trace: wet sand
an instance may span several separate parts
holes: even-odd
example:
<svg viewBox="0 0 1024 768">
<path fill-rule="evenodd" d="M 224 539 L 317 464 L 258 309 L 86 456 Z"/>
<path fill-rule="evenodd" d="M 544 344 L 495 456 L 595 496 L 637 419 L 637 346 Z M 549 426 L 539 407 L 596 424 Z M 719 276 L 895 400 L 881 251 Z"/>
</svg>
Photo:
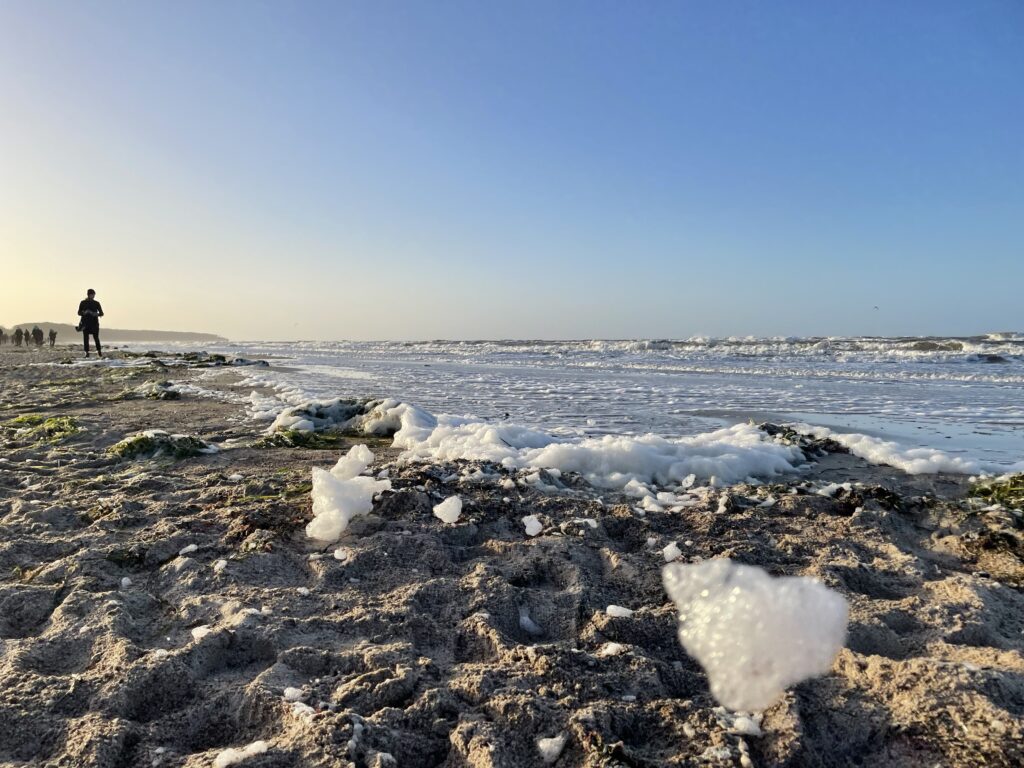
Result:
<svg viewBox="0 0 1024 768">
<path fill-rule="evenodd" d="M 395 488 L 325 552 L 308 539 L 310 467 L 332 465 L 351 441 L 320 450 L 256 446 L 265 428 L 247 417 L 240 369 L 199 360 L 133 358 L 131 367 L 54 365 L 71 352 L 1 349 L 0 358 L 0 766 L 211 766 L 225 750 L 265 742 L 243 766 L 543 766 L 537 739 L 566 736 L 557 766 L 770 765 L 1010 766 L 1024 764 L 1024 579 L 1020 518 L 1004 510 L 981 511 L 964 500 L 965 478 L 906 475 L 838 453 L 821 458 L 812 472 L 769 487 L 738 486 L 712 491 L 704 504 L 677 512 L 636 513 L 635 500 L 596 490 L 568 475 L 557 493 L 466 480 L 472 463 L 400 465 L 387 440 L 368 441 Z M 760 736 L 747 732 L 709 696 L 706 677 L 676 641 L 676 611 L 661 587 L 662 547 L 677 542 L 685 560 L 725 556 L 781 574 L 815 576 L 850 601 L 849 637 L 830 674 L 798 685 L 764 713 Z M 148 428 L 196 436 L 221 448 L 217 453 L 179 459 L 111 456 L 109 447 Z M 196 384 L 220 397 L 122 398 L 168 380 Z M 457 492 L 465 502 L 459 523 L 446 526 L 431 514 L 432 505 Z M 863 483 L 831 499 L 807 492 L 823 482 Z M 525 535 L 520 517 L 537 514 L 545 529 L 534 539 Z M 609 617 L 607 605 L 628 606 L 633 616 Z M 524 607 L 537 628 L 525 629 L 519 617 Z"/>
</svg>

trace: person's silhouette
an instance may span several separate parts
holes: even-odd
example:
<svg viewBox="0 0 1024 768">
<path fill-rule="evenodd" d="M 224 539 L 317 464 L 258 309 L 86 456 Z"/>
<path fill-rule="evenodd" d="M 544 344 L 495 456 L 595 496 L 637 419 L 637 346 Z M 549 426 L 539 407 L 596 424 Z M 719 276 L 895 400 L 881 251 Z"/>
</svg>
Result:
<svg viewBox="0 0 1024 768">
<path fill-rule="evenodd" d="M 89 336 L 93 336 L 98 356 L 102 357 L 101 344 L 99 338 L 99 317 L 105 315 L 99 302 L 95 300 L 95 292 L 92 288 L 87 291 L 87 298 L 80 302 L 78 314 L 81 318 L 80 326 L 83 337 L 85 355 L 88 359 L 90 353 Z"/>
</svg>

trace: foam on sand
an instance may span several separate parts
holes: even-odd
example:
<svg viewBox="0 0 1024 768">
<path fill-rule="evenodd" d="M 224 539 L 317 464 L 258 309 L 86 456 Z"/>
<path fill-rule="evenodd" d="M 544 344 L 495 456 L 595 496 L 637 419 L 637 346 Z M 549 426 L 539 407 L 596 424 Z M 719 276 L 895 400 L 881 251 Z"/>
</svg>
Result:
<svg viewBox="0 0 1024 768">
<path fill-rule="evenodd" d="M 453 524 L 457 522 L 461 516 L 462 504 L 462 499 L 458 496 L 452 496 L 437 505 L 433 506 L 433 514 L 442 521 L 449 524 Z"/>
<path fill-rule="evenodd" d="M 807 424 L 794 424 L 793 429 L 819 439 L 829 438 L 843 446 L 852 454 L 875 464 L 891 466 L 912 475 L 941 473 L 972 474 L 991 472 L 1024 471 L 1024 460 L 1010 466 L 951 454 L 937 449 L 924 447 L 908 448 L 896 442 L 857 433 L 838 433 L 823 427 L 818 427 Z"/>
<path fill-rule="evenodd" d="M 402 450 L 402 461 L 443 462 L 462 460 L 497 462 L 509 469 L 580 473 L 592 485 L 652 495 L 648 486 L 687 488 L 699 480 L 716 485 L 737 483 L 753 478 L 770 478 L 797 471 L 808 460 L 798 446 L 747 423 L 685 437 L 667 438 L 655 434 L 565 438 L 506 422 L 492 423 L 468 417 L 434 415 L 410 403 L 391 399 L 375 401 L 340 400 L 306 403 L 282 413 L 271 429 L 278 427 L 321 429 L 341 428 L 366 435 L 393 436 L 393 446 Z M 855 455 L 877 464 L 890 465 L 911 474 L 947 472 L 974 474 L 985 471 L 1024 469 L 1024 464 L 1007 468 L 929 448 L 908 448 L 891 441 L 860 434 L 844 434 L 800 423 L 793 428 L 818 438 L 830 437 Z"/>
<path fill-rule="evenodd" d="M 546 765 L 552 765 L 558 760 L 568 740 L 568 734 L 564 733 L 560 733 L 554 737 L 537 739 L 536 743 L 542 762 Z"/>
<path fill-rule="evenodd" d="M 711 692 L 720 703 L 733 710 L 760 711 L 771 705 L 788 687 L 810 677 L 827 673 L 845 641 L 848 608 L 844 598 L 815 580 L 802 577 L 774 578 L 760 568 L 736 564 L 727 559 L 714 559 L 691 565 L 669 564 L 663 568 L 664 588 L 679 610 L 679 638 L 686 651 L 702 665 L 709 678 Z"/>
<path fill-rule="evenodd" d="M 331 470 L 331 474 L 339 480 L 347 480 L 357 477 L 367 470 L 374 459 L 374 454 L 364 443 L 352 447 L 346 454 L 342 456 Z"/>
<path fill-rule="evenodd" d="M 213 768 L 226 768 L 238 764 L 255 755 L 266 753 L 269 747 L 268 742 L 261 739 L 241 748 L 229 748 L 222 751 L 216 756 L 213 762 Z"/>
<path fill-rule="evenodd" d="M 798 447 L 773 438 L 749 423 L 688 437 L 668 439 L 656 435 L 612 436 L 564 440 L 540 431 L 506 423 L 496 424 L 449 416 L 436 417 L 412 405 L 386 400 L 365 417 L 364 429 L 394 430 L 394 446 L 403 449 L 402 460 L 442 462 L 462 459 L 497 462 L 510 469 L 542 469 L 577 472 L 597 487 L 620 488 L 639 483 L 664 485 L 692 483 L 691 476 L 733 483 L 751 477 L 769 477 L 792 471 L 806 459 Z"/>
<path fill-rule="evenodd" d="M 306 526 L 306 535 L 323 543 L 331 543 L 337 541 L 348 526 L 353 517 L 367 514 L 372 508 L 373 496 L 392 487 L 389 479 L 379 480 L 361 475 L 373 460 L 373 453 L 364 445 L 356 445 L 344 455 L 330 471 L 319 468 L 312 468 L 312 510 L 315 518 Z"/>
<path fill-rule="evenodd" d="M 526 534 L 531 537 L 534 537 L 540 534 L 543 529 L 543 525 L 537 517 L 536 515 L 530 515 L 522 517 L 522 519 Z"/>
</svg>

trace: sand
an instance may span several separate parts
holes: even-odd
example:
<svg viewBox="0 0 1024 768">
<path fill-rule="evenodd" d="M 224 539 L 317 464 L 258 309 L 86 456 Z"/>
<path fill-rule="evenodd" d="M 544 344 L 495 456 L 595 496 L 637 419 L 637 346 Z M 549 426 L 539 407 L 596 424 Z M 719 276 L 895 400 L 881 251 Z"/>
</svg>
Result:
<svg viewBox="0 0 1024 768">
<path fill-rule="evenodd" d="M 332 466 L 349 441 L 321 450 L 255 446 L 263 427 L 247 418 L 239 369 L 165 358 L 132 367 L 41 365 L 68 356 L 67 350 L 0 350 L 0 629 L 0 766 L 209 766 L 239 754 L 242 766 L 565 766 L 764 765 L 1007 766 L 1024 764 L 1024 600 L 1020 518 L 1004 511 L 980 512 L 963 502 L 964 478 L 907 476 L 837 453 L 820 460 L 811 482 L 858 481 L 865 485 L 829 498 L 806 493 L 806 476 L 772 488 L 740 486 L 712 492 L 706 504 L 678 512 L 637 514 L 628 499 L 601 493 L 568 475 L 561 493 L 445 480 L 464 465 L 397 465 L 388 440 L 372 440 L 376 470 L 388 467 L 394 488 L 334 546 L 319 550 L 302 532 L 310 517 L 310 468 Z M 724 555 L 778 574 L 816 576 L 850 602 L 849 638 L 828 675 L 795 686 L 757 722 L 726 713 L 710 696 L 705 675 L 676 640 L 676 613 L 661 585 L 662 549 L 675 541 L 685 561 Z M 193 435 L 222 448 L 213 455 L 124 459 L 105 453 L 115 443 L 146 428 Z M 119 399 L 126 390 L 166 381 L 197 383 L 219 398 Z M 10 421 L 25 414 L 74 418 L 79 431 L 19 432 Z M 464 501 L 459 521 L 447 525 L 433 515 L 433 506 L 455 493 Z M 544 526 L 536 538 L 525 535 L 521 517 L 533 514 Z M 609 604 L 632 609 L 632 615 L 609 616 Z M 756 506 L 770 493 L 780 500 L 772 507 Z"/>
</svg>

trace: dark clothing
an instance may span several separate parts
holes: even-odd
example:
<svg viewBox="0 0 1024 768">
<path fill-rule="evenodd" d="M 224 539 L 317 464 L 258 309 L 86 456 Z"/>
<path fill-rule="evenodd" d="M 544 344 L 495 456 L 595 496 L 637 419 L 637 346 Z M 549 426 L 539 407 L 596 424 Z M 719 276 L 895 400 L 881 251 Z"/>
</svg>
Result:
<svg viewBox="0 0 1024 768">
<path fill-rule="evenodd" d="M 82 319 L 80 326 L 83 333 L 84 349 L 87 357 L 90 350 L 89 341 L 90 334 L 95 342 L 97 353 L 102 356 L 101 347 L 99 339 L 99 322 L 98 318 L 104 314 L 100 303 L 90 298 L 82 300 L 79 307 L 78 314 Z"/>
<path fill-rule="evenodd" d="M 98 332 L 98 328 L 94 331 L 84 330 L 83 332 L 84 350 L 87 357 L 90 352 L 90 344 L 89 339 L 90 335 L 94 339 L 97 352 L 102 357 L 102 352 Z"/>
<path fill-rule="evenodd" d="M 78 314 L 82 319 L 81 326 L 83 333 L 91 333 L 95 335 L 99 333 L 99 322 L 98 317 L 103 315 L 101 304 L 93 299 L 87 299 L 81 300 L 79 308 Z"/>
</svg>

